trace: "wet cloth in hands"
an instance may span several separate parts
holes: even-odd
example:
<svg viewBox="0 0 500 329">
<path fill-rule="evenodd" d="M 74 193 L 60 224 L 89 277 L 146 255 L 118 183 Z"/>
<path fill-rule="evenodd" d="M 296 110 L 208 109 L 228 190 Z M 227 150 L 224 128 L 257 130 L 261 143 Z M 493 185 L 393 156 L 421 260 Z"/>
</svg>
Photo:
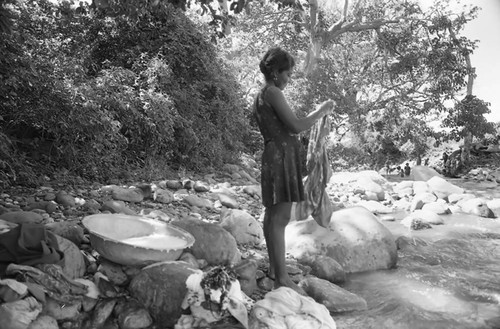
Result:
<svg viewBox="0 0 500 329">
<path fill-rule="evenodd" d="M 4 277 L 7 266 L 12 263 L 25 265 L 48 264 L 53 264 L 58 263 L 63 259 L 64 255 L 59 249 L 56 237 L 51 233 L 46 230 L 44 225 L 40 224 L 23 223 L 7 232 L 0 235 L 0 277 Z"/>
<path fill-rule="evenodd" d="M 311 129 L 307 155 L 307 167 L 308 175 L 304 179 L 305 201 L 297 203 L 295 210 L 295 217 L 299 220 L 307 219 L 311 215 L 318 224 L 324 227 L 328 227 L 334 208 L 325 189 L 332 175 L 332 171 L 329 163 L 325 145 L 330 131 L 331 122 L 328 116 L 325 116 L 317 122 Z"/>
</svg>

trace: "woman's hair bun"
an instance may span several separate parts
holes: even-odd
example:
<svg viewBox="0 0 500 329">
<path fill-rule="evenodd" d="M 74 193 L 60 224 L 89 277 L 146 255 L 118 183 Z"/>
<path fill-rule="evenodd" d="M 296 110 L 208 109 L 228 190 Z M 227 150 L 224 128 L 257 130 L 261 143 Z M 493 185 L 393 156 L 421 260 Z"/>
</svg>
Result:
<svg viewBox="0 0 500 329">
<path fill-rule="evenodd" d="M 276 71 L 280 72 L 291 69 L 295 64 L 294 58 L 287 52 L 279 47 L 273 47 L 266 52 L 259 64 L 260 71 L 264 74 L 266 80 L 270 80 L 272 72 L 276 70 Z"/>
</svg>

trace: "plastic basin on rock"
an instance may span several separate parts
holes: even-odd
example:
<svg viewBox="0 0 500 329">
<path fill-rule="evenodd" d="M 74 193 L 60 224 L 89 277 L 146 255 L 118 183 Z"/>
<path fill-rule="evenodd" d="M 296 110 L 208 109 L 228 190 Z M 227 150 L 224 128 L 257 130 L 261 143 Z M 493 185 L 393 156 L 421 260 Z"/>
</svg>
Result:
<svg viewBox="0 0 500 329">
<path fill-rule="evenodd" d="M 91 245 L 101 256 L 118 264 L 134 266 L 143 266 L 158 262 L 170 260 L 177 260 L 180 256 L 185 248 L 191 247 L 194 243 L 195 239 L 191 234 L 182 229 L 157 220 L 143 217 L 119 214 L 98 214 L 85 217 L 82 221 L 83 226 L 89 231 Z"/>
</svg>

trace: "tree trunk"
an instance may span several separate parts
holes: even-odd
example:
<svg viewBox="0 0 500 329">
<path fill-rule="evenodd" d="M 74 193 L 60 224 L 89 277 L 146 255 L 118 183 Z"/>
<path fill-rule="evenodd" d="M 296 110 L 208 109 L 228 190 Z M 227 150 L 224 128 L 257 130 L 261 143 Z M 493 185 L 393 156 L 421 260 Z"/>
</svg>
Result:
<svg viewBox="0 0 500 329">
<path fill-rule="evenodd" d="M 310 19 L 311 23 L 309 27 L 310 37 L 310 44 L 306 60 L 304 71 L 306 75 L 311 75 L 314 71 L 317 61 L 321 54 L 321 50 L 324 45 L 339 37 L 341 35 L 348 32 L 357 32 L 376 29 L 387 24 L 395 24 L 399 23 L 399 19 L 386 20 L 384 19 L 378 19 L 366 22 L 359 20 L 347 23 L 347 15 L 349 4 L 349 0 L 344 0 L 344 5 L 341 18 L 326 30 L 318 26 L 318 0 L 309 0 L 309 5 Z"/>
<path fill-rule="evenodd" d="M 467 132 L 467 134 L 464 138 L 464 146 L 461 155 L 461 161 L 464 166 L 466 166 L 469 164 L 470 158 L 470 153 L 473 137 L 471 132 Z"/>
<path fill-rule="evenodd" d="M 231 24 L 228 18 L 229 12 L 228 1 L 226 0 L 218 0 L 219 7 L 222 14 L 224 18 L 224 20 L 222 24 L 223 30 L 223 32 L 225 36 L 229 36 L 230 35 L 232 30 L 231 25 Z"/>
</svg>

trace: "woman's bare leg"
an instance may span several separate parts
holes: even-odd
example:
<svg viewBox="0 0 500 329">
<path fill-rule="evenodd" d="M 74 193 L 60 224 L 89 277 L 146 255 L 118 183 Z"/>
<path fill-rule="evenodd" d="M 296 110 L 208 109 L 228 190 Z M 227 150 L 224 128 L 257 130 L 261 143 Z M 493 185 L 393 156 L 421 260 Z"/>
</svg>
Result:
<svg viewBox="0 0 500 329">
<path fill-rule="evenodd" d="M 284 232 L 286 227 L 290 220 L 290 215 L 292 203 L 290 202 L 286 202 L 276 204 L 269 208 L 266 208 L 266 212 L 264 218 L 264 233 L 270 261 L 270 276 L 274 273 L 275 281 L 274 286 L 277 288 L 283 286 L 289 287 L 302 294 L 305 294 L 303 290 L 294 283 L 290 278 L 286 270 L 285 255 L 285 245 Z"/>
<path fill-rule="evenodd" d="M 272 251 L 273 246 L 271 240 L 272 242 L 271 234 L 270 219 L 271 213 L 270 208 L 265 207 L 264 220 L 264 228 L 263 226 L 264 233 L 268 254 L 269 260 L 269 264 L 268 275 L 271 279 L 275 280 L 275 265 L 274 254 Z"/>
</svg>

